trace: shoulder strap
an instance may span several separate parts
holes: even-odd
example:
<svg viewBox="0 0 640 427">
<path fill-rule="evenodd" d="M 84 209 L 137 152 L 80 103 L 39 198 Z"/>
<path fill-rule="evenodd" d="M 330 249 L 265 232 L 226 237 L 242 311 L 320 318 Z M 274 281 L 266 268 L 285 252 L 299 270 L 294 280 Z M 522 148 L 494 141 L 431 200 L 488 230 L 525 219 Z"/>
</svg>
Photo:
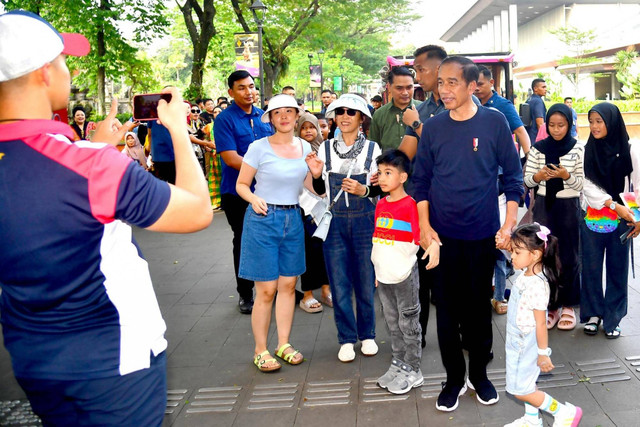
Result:
<svg viewBox="0 0 640 427">
<path fill-rule="evenodd" d="M 331 152 L 330 143 L 331 139 L 329 139 L 325 141 L 325 147 L 326 157 L 325 164 L 326 172 L 328 173 L 331 169 Z"/>
<path fill-rule="evenodd" d="M 367 156 L 364 164 L 364 168 L 367 173 L 370 171 L 370 167 L 372 162 L 372 157 L 375 146 L 375 144 L 373 141 L 369 141 L 368 151 L 367 152 Z"/>
</svg>

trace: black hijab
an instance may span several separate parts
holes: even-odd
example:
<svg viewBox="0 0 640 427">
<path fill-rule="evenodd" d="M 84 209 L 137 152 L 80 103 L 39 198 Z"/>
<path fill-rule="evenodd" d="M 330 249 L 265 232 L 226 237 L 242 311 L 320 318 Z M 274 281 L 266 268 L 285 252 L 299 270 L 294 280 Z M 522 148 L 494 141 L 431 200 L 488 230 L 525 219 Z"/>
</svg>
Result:
<svg viewBox="0 0 640 427">
<path fill-rule="evenodd" d="M 621 202 L 619 194 L 624 191 L 625 177 L 629 176 L 633 169 L 630 152 L 629 138 L 623 118 L 618 108 L 613 103 L 603 102 L 592 107 L 588 114 L 595 112 L 601 116 L 607 128 L 607 135 L 601 139 L 597 139 L 590 133 L 585 149 L 584 169 L 586 177 L 605 191 L 616 201 Z"/>
<path fill-rule="evenodd" d="M 545 155 L 545 160 L 547 164 L 552 163 L 557 166 L 560 162 L 560 158 L 568 153 L 577 143 L 576 139 L 572 137 L 570 132 L 573 121 L 573 117 L 571 109 L 566 105 L 562 103 L 558 103 L 551 106 L 547 112 L 545 120 L 546 129 L 549 136 L 533 145 L 538 150 Z M 557 113 L 561 114 L 567 120 L 567 132 L 562 140 L 557 141 L 549 134 L 549 120 L 552 115 Z M 564 188 L 563 180 L 560 178 L 554 178 L 546 181 L 546 190 L 545 203 L 548 208 L 553 204 L 556 198 L 556 194 Z"/>
</svg>

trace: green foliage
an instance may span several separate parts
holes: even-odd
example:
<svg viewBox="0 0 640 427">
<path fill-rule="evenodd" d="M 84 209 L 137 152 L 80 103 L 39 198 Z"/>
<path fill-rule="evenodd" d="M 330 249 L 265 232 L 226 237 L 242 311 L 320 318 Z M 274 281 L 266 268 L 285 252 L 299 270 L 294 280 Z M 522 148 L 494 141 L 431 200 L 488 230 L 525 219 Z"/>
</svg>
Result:
<svg viewBox="0 0 640 427">
<path fill-rule="evenodd" d="M 138 55 L 138 49 L 135 45 L 145 45 L 151 42 L 156 36 L 164 34 L 167 22 L 164 15 L 165 11 L 164 3 L 151 0 L 75 0 L 71 1 L 61 0 L 8 0 L 5 5 L 7 10 L 21 8 L 37 13 L 50 22 L 61 32 L 77 32 L 86 36 L 92 47 L 91 52 L 86 57 L 78 58 L 68 57 L 67 63 L 72 73 L 74 85 L 88 90 L 90 94 L 97 94 L 100 68 L 105 71 L 103 77 L 117 82 L 122 75 L 132 85 L 134 90 L 148 86 L 151 76 L 147 71 L 151 65 Z M 122 33 L 122 27 L 128 27 L 130 35 L 126 38 Z"/>
<path fill-rule="evenodd" d="M 617 72 L 616 75 L 621 85 L 620 94 L 626 99 L 633 99 L 640 98 L 640 63 L 638 60 L 638 53 L 632 46 L 628 49 L 623 51 L 616 52 L 616 61 L 615 68 Z"/>
<path fill-rule="evenodd" d="M 575 27 L 570 26 L 559 28 L 555 30 L 550 30 L 550 33 L 555 35 L 567 48 L 570 54 L 565 56 L 558 60 L 559 65 L 572 65 L 574 70 L 565 74 L 569 81 L 574 85 L 575 93 L 578 94 L 578 86 L 581 79 L 581 68 L 588 64 L 597 60 L 596 56 L 589 56 L 589 54 L 595 51 L 594 45 L 596 38 L 595 30 L 591 29 L 583 31 Z"/>
<path fill-rule="evenodd" d="M 611 101 L 595 100 L 590 100 L 578 99 L 573 101 L 573 107 L 577 113 L 587 113 L 595 105 L 604 102 L 610 102 L 614 104 L 618 107 L 621 112 L 635 112 L 640 111 L 640 99 L 628 100 L 615 100 Z M 558 101 L 547 101 L 545 102 L 547 109 L 552 105 L 558 102 L 563 102 L 563 100 Z"/>
</svg>

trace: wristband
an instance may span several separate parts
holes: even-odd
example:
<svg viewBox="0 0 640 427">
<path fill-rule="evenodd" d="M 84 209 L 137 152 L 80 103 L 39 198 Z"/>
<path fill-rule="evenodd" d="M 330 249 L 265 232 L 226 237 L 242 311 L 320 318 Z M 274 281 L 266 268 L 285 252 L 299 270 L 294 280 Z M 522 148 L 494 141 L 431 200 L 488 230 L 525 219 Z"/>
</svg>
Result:
<svg viewBox="0 0 640 427">
<path fill-rule="evenodd" d="M 364 195 L 363 195 L 359 197 L 364 198 L 368 197 L 368 196 L 370 192 L 369 186 L 365 186 L 366 190 Z"/>
<path fill-rule="evenodd" d="M 547 347 L 546 349 L 542 349 L 538 348 L 538 355 L 543 356 L 551 356 L 552 352 L 551 348 Z"/>
</svg>

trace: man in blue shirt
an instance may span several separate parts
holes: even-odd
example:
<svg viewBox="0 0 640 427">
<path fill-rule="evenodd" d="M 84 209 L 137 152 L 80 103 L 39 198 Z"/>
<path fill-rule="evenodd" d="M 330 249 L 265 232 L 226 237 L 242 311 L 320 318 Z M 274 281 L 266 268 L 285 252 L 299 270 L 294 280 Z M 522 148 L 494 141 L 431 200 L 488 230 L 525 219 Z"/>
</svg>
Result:
<svg viewBox="0 0 640 427">
<path fill-rule="evenodd" d="M 153 120 L 147 122 L 149 139 L 151 148 L 151 156 L 153 163 L 156 177 L 171 184 L 175 184 L 176 176 L 175 159 L 172 140 L 168 129 L 163 125 Z"/>
<path fill-rule="evenodd" d="M 479 73 L 477 67 L 471 60 L 461 57 L 449 57 L 440 64 L 438 75 L 438 91 L 447 111 L 424 122 L 416 159 L 414 180 L 415 186 L 414 197 L 418 203 L 422 247 L 426 250 L 434 239 L 441 243 L 439 266 L 434 270 L 436 277 L 434 285 L 438 338 L 442 361 L 447 373 L 447 381 L 437 400 L 436 409 L 450 412 L 457 408 L 459 396 L 465 392 L 468 385 L 475 389 L 477 398 L 482 404 L 489 405 L 498 402 L 498 395 L 486 372 L 492 346 L 491 283 L 495 261 L 495 248 L 506 249 L 509 245 L 511 230 L 516 224 L 518 202 L 523 192 L 522 171 L 509 127 L 503 115 L 496 110 L 476 105 L 472 99 Z M 500 225 L 497 200 L 498 196 L 497 179 L 499 166 L 503 171 L 507 208 L 505 223 Z M 466 364 L 462 349 L 462 341 L 469 352 L 469 377 L 465 383 Z"/>
<path fill-rule="evenodd" d="M 577 132 L 577 114 L 575 110 L 572 106 L 573 101 L 573 97 L 565 97 L 564 100 L 565 105 L 567 105 L 570 109 L 571 107 L 572 115 L 572 121 L 573 121 L 571 129 L 571 136 L 575 138 L 577 138 L 578 133 Z"/>
<path fill-rule="evenodd" d="M 493 87 L 494 83 L 491 72 L 485 65 L 478 65 L 479 75 L 475 94 L 481 102 L 483 106 L 495 108 L 503 114 L 507 120 L 511 132 L 515 134 L 524 154 L 528 154 L 531 144 L 530 139 L 522 122 L 515 108 L 511 102 L 505 98 L 497 94 Z"/>
<path fill-rule="evenodd" d="M 264 111 L 253 105 L 255 94 L 255 85 L 252 76 L 245 70 L 239 70 L 230 74 L 228 78 L 229 94 L 234 101 L 230 106 L 220 113 L 216 119 L 214 129 L 214 138 L 218 152 L 222 157 L 221 206 L 234 234 L 233 241 L 233 253 L 239 303 L 239 311 L 244 314 L 251 314 L 253 305 L 253 282 L 238 277 L 242 231 L 244 216 L 248 203 L 239 196 L 236 191 L 236 184 L 243 157 L 252 142 L 263 137 L 272 135 L 273 131 L 270 124 L 263 123 L 260 119 Z"/>
<path fill-rule="evenodd" d="M 533 93 L 527 101 L 530 107 L 531 121 L 531 126 L 526 127 L 531 143 L 535 143 L 539 128 L 544 126 L 544 122 L 546 115 L 546 107 L 544 103 L 543 97 L 546 96 L 547 90 L 547 86 L 545 80 L 538 78 L 533 80 L 531 88 L 532 88 Z"/>
</svg>

